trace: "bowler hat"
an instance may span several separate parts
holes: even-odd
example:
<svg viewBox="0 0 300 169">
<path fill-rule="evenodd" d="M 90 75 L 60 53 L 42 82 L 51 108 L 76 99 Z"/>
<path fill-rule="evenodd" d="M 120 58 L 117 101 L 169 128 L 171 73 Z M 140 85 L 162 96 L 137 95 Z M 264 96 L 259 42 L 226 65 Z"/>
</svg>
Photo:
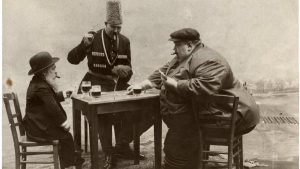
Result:
<svg viewBox="0 0 300 169">
<path fill-rule="evenodd" d="M 35 55 L 31 57 L 29 63 L 31 67 L 31 69 L 28 73 L 28 75 L 31 75 L 39 72 L 51 66 L 57 62 L 60 59 L 56 57 L 52 57 L 48 52 L 40 52 Z"/>
<path fill-rule="evenodd" d="M 200 35 L 198 31 L 194 29 L 190 28 L 185 28 L 181 29 L 170 34 L 170 37 L 172 37 L 168 40 L 173 41 L 187 41 L 192 40 L 190 41 L 196 40 L 200 40 Z"/>
</svg>

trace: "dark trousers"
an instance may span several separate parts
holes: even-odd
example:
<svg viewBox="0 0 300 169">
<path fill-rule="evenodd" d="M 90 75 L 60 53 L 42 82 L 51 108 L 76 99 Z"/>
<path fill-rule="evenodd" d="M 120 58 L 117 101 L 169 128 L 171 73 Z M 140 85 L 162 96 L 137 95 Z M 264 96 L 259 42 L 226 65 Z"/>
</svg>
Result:
<svg viewBox="0 0 300 169">
<path fill-rule="evenodd" d="M 150 128 L 153 124 L 153 118 L 151 112 L 146 112 L 144 113 L 136 112 L 140 114 L 136 115 L 133 114 L 135 113 L 130 112 L 119 112 L 121 113 L 113 114 L 109 114 L 98 116 L 98 128 L 101 145 L 103 150 L 105 154 L 111 154 L 113 150 L 112 141 L 112 125 L 114 126 L 115 134 L 116 146 L 117 146 L 121 147 L 125 145 L 126 146 L 133 141 L 133 126 L 134 122 L 138 121 L 138 134 L 141 135 Z"/>
<path fill-rule="evenodd" d="M 167 126 L 169 128 L 165 139 L 164 146 L 165 157 L 164 162 L 164 169 L 193 169 L 197 167 L 199 143 L 199 136 L 196 124 L 192 115 L 192 113 L 183 113 L 181 114 L 167 115 L 163 115 L 163 120 Z"/>
<path fill-rule="evenodd" d="M 66 131 L 61 128 L 50 128 L 45 132 L 43 136 L 34 136 L 34 133 L 29 132 L 31 131 L 25 131 L 27 132 L 27 136 L 30 140 L 38 142 L 42 142 L 52 140 L 59 140 L 59 147 L 58 154 L 59 152 L 60 165 L 62 169 L 66 167 L 68 167 L 74 165 L 75 159 L 75 154 L 74 141 L 72 136 L 70 132 Z"/>
</svg>

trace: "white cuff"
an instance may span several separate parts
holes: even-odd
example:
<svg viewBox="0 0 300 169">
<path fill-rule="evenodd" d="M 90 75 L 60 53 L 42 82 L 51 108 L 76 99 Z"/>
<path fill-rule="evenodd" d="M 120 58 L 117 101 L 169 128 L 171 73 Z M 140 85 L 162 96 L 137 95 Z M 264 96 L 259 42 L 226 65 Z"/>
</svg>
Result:
<svg viewBox="0 0 300 169">
<path fill-rule="evenodd" d="M 65 121 L 61 124 L 61 127 L 63 127 L 67 125 L 67 120 Z"/>
<path fill-rule="evenodd" d="M 141 83 L 142 89 L 144 90 L 149 89 L 155 87 L 155 85 L 149 80 L 147 79 L 142 82 Z"/>
<path fill-rule="evenodd" d="M 67 96 L 66 91 L 62 91 L 63 97 L 66 98 L 67 98 Z"/>
</svg>

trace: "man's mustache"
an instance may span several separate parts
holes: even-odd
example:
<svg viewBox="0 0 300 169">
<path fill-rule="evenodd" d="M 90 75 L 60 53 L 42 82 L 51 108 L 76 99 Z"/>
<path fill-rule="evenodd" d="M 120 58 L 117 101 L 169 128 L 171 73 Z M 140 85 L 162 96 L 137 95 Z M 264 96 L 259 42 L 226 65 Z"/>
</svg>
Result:
<svg viewBox="0 0 300 169">
<path fill-rule="evenodd" d="M 56 78 L 60 78 L 61 77 L 57 75 L 57 72 L 55 75 Z"/>
<path fill-rule="evenodd" d="M 113 32 L 113 39 L 116 40 L 118 35 L 118 32 Z"/>
</svg>

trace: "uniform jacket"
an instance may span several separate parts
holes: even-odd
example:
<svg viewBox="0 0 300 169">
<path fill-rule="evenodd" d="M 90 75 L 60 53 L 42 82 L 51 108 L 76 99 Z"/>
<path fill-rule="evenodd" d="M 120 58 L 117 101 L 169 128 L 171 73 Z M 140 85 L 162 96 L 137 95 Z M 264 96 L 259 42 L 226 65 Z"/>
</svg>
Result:
<svg viewBox="0 0 300 169">
<path fill-rule="evenodd" d="M 83 41 L 77 46 L 69 52 L 67 60 L 72 64 L 78 64 L 83 61 L 86 56 L 88 60 L 88 66 L 89 70 L 95 73 L 103 75 L 113 76 L 112 71 L 113 67 L 119 65 L 126 65 L 131 67 L 131 57 L 130 42 L 128 38 L 121 34 L 118 35 L 118 40 L 114 41 L 106 34 L 104 29 L 100 29 L 94 36 L 93 43 L 87 47 L 83 44 Z M 118 83 L 121 85 L 125 85 L 130 79 L 132 75 L 132 71 L 130 71 L 127 77 L 118 79 Z M 114 59 L 110 54 L 113 49 L 112 47 L 112 43 L 115 43 L 115 46 L 119 46 L 114 50 L 117 50 L 117 55 Z M 94 78 L 90 78 L 87 74 L 83 80 L 89 80 L 93 83 L 97 83 L 96 81 L 92 82 Z M 103 42 L 102 40 L 103 38 L 106 49 L 106 53 L 103 47 Z M 105 78 L 101 80 L 109 81 L 110 80 Z"/>
<path fill-rule="evenodd" d="M 229 65 L 225 59 L 218 53 L 200 43 L 192 52 L 191 56 L 173 68 L 177 61 L 176 57 L 164 66 L 159 69 L 170 77 L 176 78 L 178 85 L 176 89 L 165 89 L 162 85 L 158 71 L 155 71 L 148 79 L 155 84 L 157 88 L 162 89 L 163 103 L 162 105 L 168 109 L 170 113 L 176 113 L 181 109 L 186 111 L 180 111 L 181 112 L 191 111 L 195 111 L 199 114 L 213 114 L 218 113 L 224 108 L 218 107 L 206 101 L 208 96 L 217 93 L 223 93 L 238 96 L 240 100 L 238 111 L 242 120 L 238 119 L 240 123 L 236 125 L 241 131 L 248 128 L 253 127 L 259 122 L 259 109 L 251 95 L 245 90 L 235 78 Z"/>
<path fill-rule="evenodd" d="M 44 80 L 37 76 L 33 76 L 28 88 L 26 98 L 26 113 L 23 122 L 28 136 L 40 138 L 48 138 L 47 134 L 49 130 L 61 130 L 61 125 L 67 118 L 66 114 L 60 103 L 60 102 L 65 100 L 62 93 L 63 92 L 55 93 L 51 86 Z"/>
</svg>

